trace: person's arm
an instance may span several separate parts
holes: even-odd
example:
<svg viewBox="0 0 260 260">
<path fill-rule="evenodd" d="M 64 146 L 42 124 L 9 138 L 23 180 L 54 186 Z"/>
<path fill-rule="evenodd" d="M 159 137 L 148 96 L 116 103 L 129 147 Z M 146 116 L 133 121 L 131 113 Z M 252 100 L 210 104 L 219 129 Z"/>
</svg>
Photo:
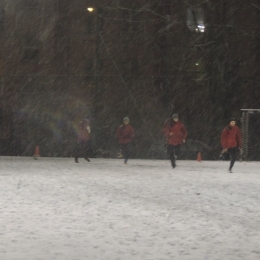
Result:
<svg viewBox="0 0 260 260">
<path fill-rule="evenodd" d="M 163 128 L 164 135 L 168 138 L 170 135 L 170 128 L 168 124 L 168 120 L 167 119 L 164 123 Z"/>
<path fill-rule="evenodd" d="M 226 149 L 226 141 L 227 133 L 227 129 L 226 128 L 222 131 L 221 138 L 221 145 L 223 149 Z"/>
</svg>

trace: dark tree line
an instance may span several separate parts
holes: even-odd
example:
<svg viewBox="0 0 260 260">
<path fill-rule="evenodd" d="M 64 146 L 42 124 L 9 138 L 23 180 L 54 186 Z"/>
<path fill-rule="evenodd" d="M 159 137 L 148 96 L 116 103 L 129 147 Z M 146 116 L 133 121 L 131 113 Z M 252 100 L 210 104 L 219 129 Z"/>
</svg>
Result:
<svg viewBox="0 0 260 260">
<path fill-rule="evenodd" d="M 40 145 L 42 154 L 46 156 L 71 156 L 75 142 L 76 128 L 81 118 L 88 117 L 92 122 L 94 142 L 97 156 L 115 157 L 118 148 L 115 138 L 115 130 L 125 116 L 129 116 L 132 124 L 136 130 L 136 138 L 132 153 L 139 158 L 165 158 L 165 142 L 161 129 L 163 121 L 169 117 L 172 112 L 178 113 L 189 132 L 188 142 L 183 150 L 182 158 L 194 158 L 198 150 L 202 151 L 205 158 L 217 158 L 220 149 L 219 136 L 229 117 L 234 115 L 239 121 L 241 108 L 259 108 L 260 93 L 259 80 L 259 7 L 256 1 L 201 1 L 166 1 L 97 1 L 92 13 L 88 11 L 84 1 L 50 1 L 30 3 L 14 0 L 11 4 L 1 0 L 0 10 L 1 40 L 0 64 L 1 72 L 1 132 L 2 154 L 15 154 L 30 155 L 36 144 Z"/>
</svg>

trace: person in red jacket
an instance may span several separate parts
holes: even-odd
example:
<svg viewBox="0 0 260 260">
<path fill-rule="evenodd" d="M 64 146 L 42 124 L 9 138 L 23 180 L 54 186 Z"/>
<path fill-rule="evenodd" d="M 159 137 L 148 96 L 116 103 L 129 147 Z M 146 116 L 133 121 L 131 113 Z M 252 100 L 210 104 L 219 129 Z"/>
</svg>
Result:
<svg viewBox="0 0 260 260">
<path fill-rule="evenodd" d="M 90 126 L 90 121 L 87 119 L 82 119 L 84 120 L 80 121 L 77 135 L 78 135 L 78 142 L 75 148 L 75 162 L 78 163 L 78 160 L 79 156 L 83 155 L 84 158 L 89 162 L 90 162 L 89 157 L 88 159 L 90 148 L 90 135 L 91 131 Z"/>
<path fill-rule="evenodd" d="M 232 172 L 232 169 L 237 158 L 239 154 L 239 150 L 241 149 L 242 144 L 242 140 L 241 133 L 239 127 L 236 126 L 236 122 L 235 118 L 231 118 L 229 125 L 224 128 L 222 132 L 221 139 L 221 145 L 223 149 L 223 153 L 225 152 L 229 154 L 231 162 L 230 160 L 230 163 L 229 172 Z"/>
<path fill-rule="evenodd" d="M 133 140 L 134 136 L 134 131 L 133 127 L 129 124 L 129 118 L 127 117 L 125 117 L 123 121 L 123 125 L 122 125 L 118 127 L 116 132 L 116 136 L 121 147 L 121 150 L 120 150 L 122 154 L 124 159 L 124 162 L 126 165 L 130 155 L 130 145 Z"/>
<path fill-rule="evenodd" d="M 177 158 L 180 154 L 180 148 L 181 144 L 185 143 L 187 136 L 187 132 L 184 126 L 179 120 L 178 114 L 174 114 L 173 113 L 172 118 L 168 119 L 164 122 L 163 129 L 165 136 L 167 139 L 167 149 L 170 156 L 171 163 L 173 168 L 177 167 L 176 166 L 176 160 Z"/>
</svg>

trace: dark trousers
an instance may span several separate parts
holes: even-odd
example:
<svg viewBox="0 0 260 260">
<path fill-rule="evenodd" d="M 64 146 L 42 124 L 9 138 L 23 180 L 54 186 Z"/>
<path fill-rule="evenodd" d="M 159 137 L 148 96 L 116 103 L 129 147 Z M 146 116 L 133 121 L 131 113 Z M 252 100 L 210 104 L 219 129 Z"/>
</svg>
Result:
<svg viewBox="0 0 260 260">
<path fill-rule="evenodd" d="M 176 156 L 177 158 L 180 154 L 180 145 L 168 145 L 167 150 L 168 150 L 168 154 L 169 154 L 172 166 L 175 167 L 176 165 Z"/>
<path fill-rule="evenodd" d="M 78 142 L 76 146 L 75 147 L 74 153 L 75 159 L 78 159 L 79 157 L 88 158 L 91 154 L 91 143 L 89 139 L 88 141 Z"/>
<path fill-rule="evenodd" d="M 230 157 L 230 165 L 229 170 L 231 170 L 234 165 L 237 158 L 239 154 L 239 148 L 235 147 L 231 148 L 229 148 L 228 151 L 227 151 Z"/>
<path fill-rule="evenodd" d="M 128 144 L 121 144 L 121 150 L 123 157 L 126 163 L 128 161 L 130 154 L 131 151 L 131 147 L 130 143 L 126 143 Z"/>
</svg>

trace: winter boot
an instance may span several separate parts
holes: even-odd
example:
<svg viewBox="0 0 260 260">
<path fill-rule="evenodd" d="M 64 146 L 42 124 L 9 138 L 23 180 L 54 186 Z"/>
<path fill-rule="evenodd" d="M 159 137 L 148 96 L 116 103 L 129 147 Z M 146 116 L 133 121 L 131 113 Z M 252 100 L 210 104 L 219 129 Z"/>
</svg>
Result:
<svg viewBox="0 0 260 260">
<path fill-rule="evenodd" d="M 173 168 L 177 167 L 176 166 L 176 161 L 175 160 L 171 160 L 172 169 Z"/>
</svg>

